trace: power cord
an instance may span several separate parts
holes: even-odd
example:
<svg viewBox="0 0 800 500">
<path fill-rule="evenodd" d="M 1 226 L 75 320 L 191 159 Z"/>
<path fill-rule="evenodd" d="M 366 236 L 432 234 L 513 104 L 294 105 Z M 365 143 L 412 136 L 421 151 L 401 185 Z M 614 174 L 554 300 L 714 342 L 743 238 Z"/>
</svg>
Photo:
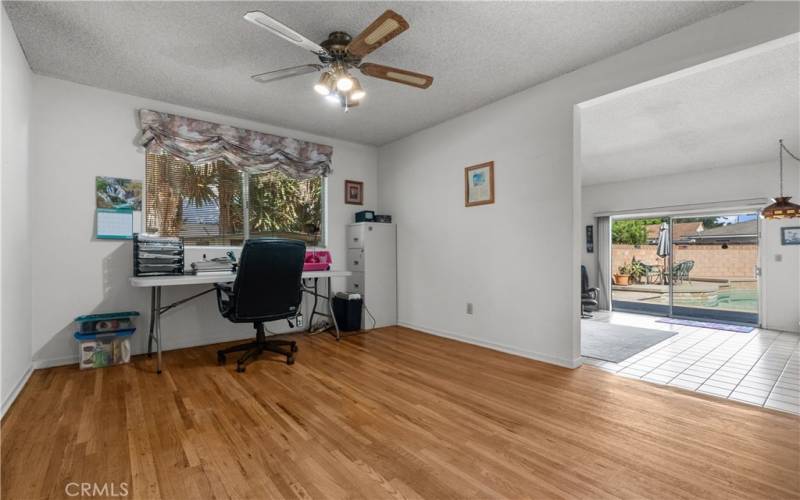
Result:
<svg viewBox="0 0 800 500">
<path fill-rule="evenodd" d="M 363 301 L 362 304 L 364 309 L 370 317 L 372 321 L 372 326 L 371 330 L 375 329 L 377 323 L 376 320 L 372 314 L 369 310 L 366 304 L 366 301 Z"/>
</svg>

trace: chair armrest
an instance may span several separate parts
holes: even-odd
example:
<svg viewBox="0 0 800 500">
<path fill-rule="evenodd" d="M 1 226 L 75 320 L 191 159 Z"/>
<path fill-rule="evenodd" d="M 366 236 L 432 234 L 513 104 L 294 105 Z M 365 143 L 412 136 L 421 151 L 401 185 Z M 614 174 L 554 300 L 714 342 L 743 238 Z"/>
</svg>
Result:
<svg viewBox="0 0 800 500">
<path fill-rule="evenodd" d="M 581 293 L 582 297 L 593 299 L 593 300 L 597 300 L 597 298 L 599 294 L 599 288 L 594 287 L 586 289 Z"/>
<path fill-rule="evenodd" d="M 222 284 L 218 283 L 213 285 L 216 291 L 218 307 L 222 315 L 226 317 L 232 307 L 234 295 L 232 287 L 228 284 Z M 223 293 L 225 294 L 225 298 L 223 298 Z"/>
</svg>

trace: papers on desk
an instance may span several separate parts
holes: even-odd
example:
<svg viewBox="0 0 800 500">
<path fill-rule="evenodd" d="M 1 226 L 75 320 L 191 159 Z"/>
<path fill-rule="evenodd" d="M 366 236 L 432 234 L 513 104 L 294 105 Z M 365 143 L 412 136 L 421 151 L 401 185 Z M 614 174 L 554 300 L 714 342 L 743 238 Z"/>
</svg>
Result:
<svg viewBox="0 0 800 500">
<path fill-rule="evenodd" d="M 227 257 L 215 258 L 215 259 L 192 262 L 190 266 L 192 270 L 195 274 L 218 273 L 228 273 L 235 272 L 236 266 Z"/>
<path fill-rule="evenodd" d="M 118 208 L 114 209 L 98 208 L 96 211 L 96 237 L 99 239 L 133 239 L 134 220 L 134 211 L 129 208 Z"/>
</svg>

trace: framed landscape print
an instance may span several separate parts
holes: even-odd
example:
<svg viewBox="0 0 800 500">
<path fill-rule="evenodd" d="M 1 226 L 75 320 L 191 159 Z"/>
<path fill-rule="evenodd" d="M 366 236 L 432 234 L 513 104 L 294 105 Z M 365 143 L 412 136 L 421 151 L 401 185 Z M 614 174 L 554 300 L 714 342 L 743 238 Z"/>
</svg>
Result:
<svg viewBox="0 0 800 500">
<path fill-rule="evenodd" d="M 363 205 L 363 182 L 358 181 L 346 180 L 345 183 L 345 203 L 348 204 Z"/>
<path fill-rule="evenodd" d="M 493 161 L 468 167 L 465 168 L 465 206 L 467 207 L 494 203 L 494 166 Z"/>
<path fill-rule="evenodd" d="M 800 227 L 783 227 L 782 230 L 782 245 L 800 245 Z"/>
<path fill-rule="evenodd" d="M 95 182 L 95 188 L 96 208 L 101 209 L 112 209 L 127 208 L 136 211 L 141 211 L 142 199 L 142 181 L 120 178 L 97 176 Z"/>
</svg>

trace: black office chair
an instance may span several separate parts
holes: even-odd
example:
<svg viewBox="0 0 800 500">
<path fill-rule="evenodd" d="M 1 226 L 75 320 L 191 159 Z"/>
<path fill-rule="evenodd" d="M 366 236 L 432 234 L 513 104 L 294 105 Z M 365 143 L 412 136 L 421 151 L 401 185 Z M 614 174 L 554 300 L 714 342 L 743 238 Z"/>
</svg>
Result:
<svg viewBox="0 0 800 500">
<path fill-rule="evenodd" d="M 301 282 L 305 253 L 305 243 L 301 241 L 271 238 L 246 240 L 240 258 L 237 276 L 232 286 L 220 284 L 216 285 L 218 305 L 223 316 L 235 323 L 253 322 L 256 332 L 256 341 L 217 351 L 219 364 L 224 364 L 228 353 L 246 351 L 237 362 L 237 372 L 244 372 L 246 362 L 257 357 L 265 351 L 274 352 L 286 356 L 288 365 L 294 364 L 297 347 L 295 341 L 279 340 L 266 340 L 264 322 L 285 319 L 293 326 L 292 319 L 298 314 L 302 291 Z"/>
<path fill-rule="evenodd" d="M 599 292 L 598 288 L 589 286 L 589 279 L 587 270 L 585 266 L 581 264 L 581 317 L 587 319 L 592 317 L 588 310 L 589 306 L 596 310 L 599 306 L 598 298 Z"/>
</svg>

